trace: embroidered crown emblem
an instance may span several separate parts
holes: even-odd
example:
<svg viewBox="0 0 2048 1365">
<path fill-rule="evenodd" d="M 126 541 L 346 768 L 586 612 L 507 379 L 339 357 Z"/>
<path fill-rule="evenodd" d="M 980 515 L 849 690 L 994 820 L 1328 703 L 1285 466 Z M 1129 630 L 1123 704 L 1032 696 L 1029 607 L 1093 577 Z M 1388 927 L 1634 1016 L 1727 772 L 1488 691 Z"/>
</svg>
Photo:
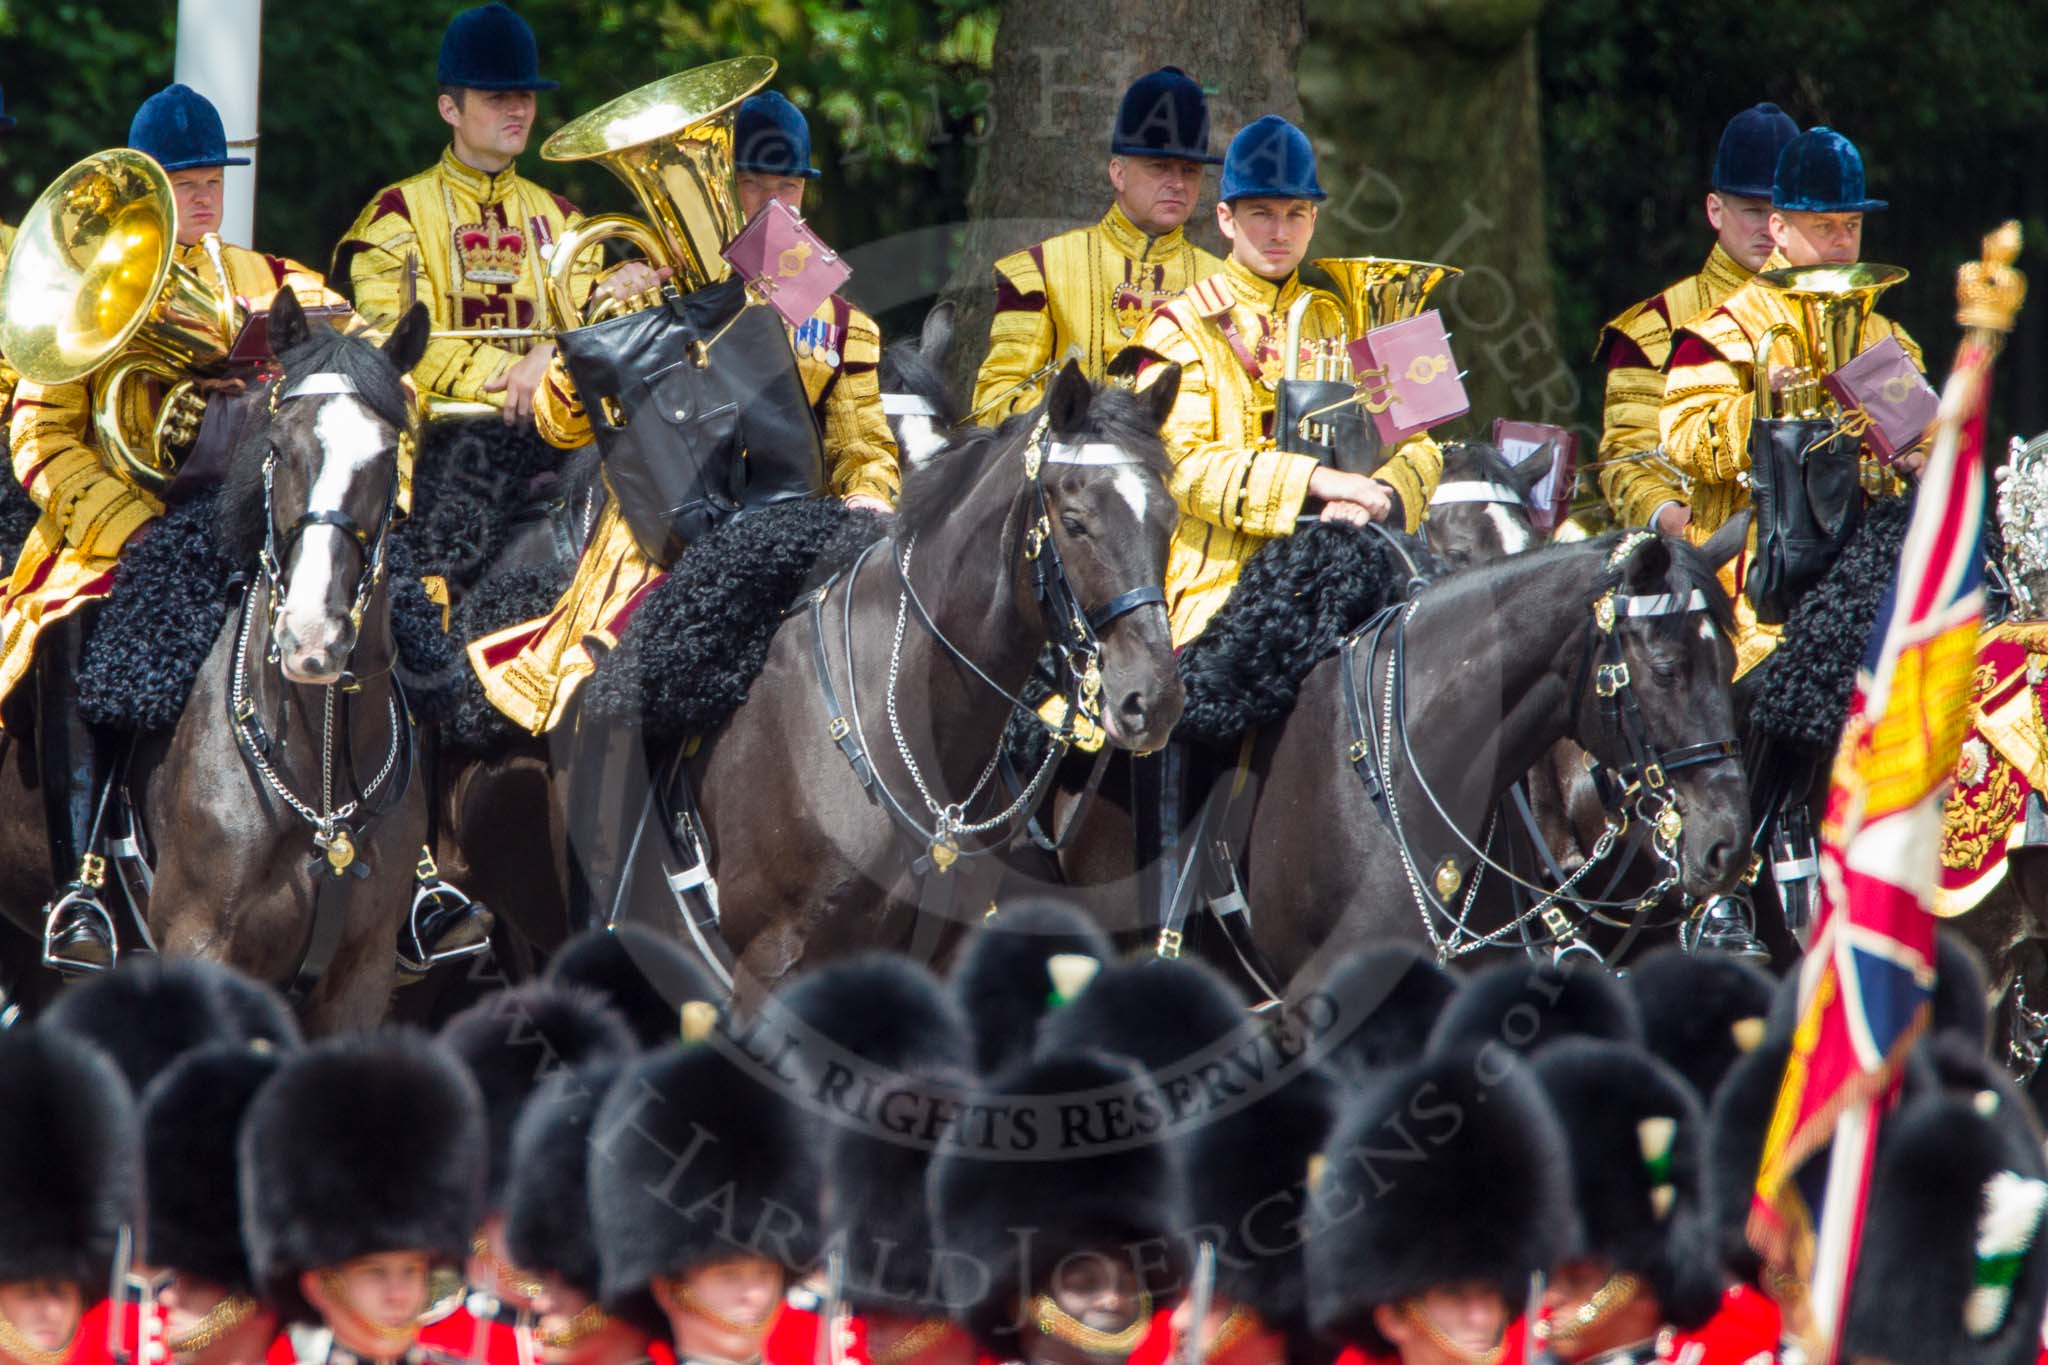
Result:
<svg viewBox="0 0 2048 1365">
<path fill-rule="evenodd" d="M 475 283 L 511 284 L 520 280 L 526 245 L 524 232 L 504 220 L 499 206 L 487 206 L 483 214 L 483 221 L 458 225 L 453 229 L 454 243 L 464 278 Z"/>
</svg>

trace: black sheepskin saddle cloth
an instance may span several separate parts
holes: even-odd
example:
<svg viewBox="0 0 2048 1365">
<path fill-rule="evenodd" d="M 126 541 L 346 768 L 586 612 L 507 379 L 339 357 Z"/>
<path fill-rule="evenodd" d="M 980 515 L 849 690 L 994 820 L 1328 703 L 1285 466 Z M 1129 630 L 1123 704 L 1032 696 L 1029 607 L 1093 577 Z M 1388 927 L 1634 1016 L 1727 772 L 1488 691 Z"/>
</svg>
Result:
<svg viewBox="0 0 2048 1365">
<path fill-rule="evenodd" d="M 786 614 L 803 593 L 851 562 L 861 549 L 884 535 L 883 520 L 875 514 L 850 511 L 835 498 L 777 504 L 735 517 L 693 545 L 637 606 L 617 647 L 604 656 L 583 687 L 582 704 L 593 718 L 610 723 L 638 720 L 649 746 L 663 746 L 713 733 L 743 704 Z M 489 575 L 455 612 L 453 634 L 465 643 L 550 612 L 573 577 L 573 571 L 549 567 Z M 471 670 L 465 669 L 449 732 L 452 742 L 473 753 L 491 754 L 519 735 L 514 726 L 487 701 Z"/>
<path fill-rule="evenodd" d="M 414 468 L 411 516 L 396 531 L 420 573 L 443 576 L 460 596 L 482 580 L 519 522 L 559 493 L 563 471 L 571 456 L 546 444 L 529 424 L 510 428 L 496 416 L 436 421 L 422 425 Z"/>
<path fill-rule="evenodd" d="M 0 478 L 0 561 L 10 570 L 17 560 L 27 535 L 39 518 L 40 512 L 18 480 L 9 476 Z"/>
<path fill-rule="evenodd" d="M 1174 737 L 1212 745 L 1232 744 L 1248 731 L 1279 721 L 1292 710 L 1304 679 L 1317 663 L 1335 653 L 1343 638 L 1401 596 L 1407 585 L 1381 534 L 1341 523 L 1317 523 L 1266 542 L 1247 563 L 1228 600 L 1198 637 L 1182 650 L 1178 661 L 1187 701 Z"/>
<path fill-rule="evenodd" d="M 663 746 L 716 732 L 742 704 L 765 663 L 773 637 L 801 595 L 852 562 L 862 549 L 885 534 L 879 515 L 849 510 L 835 498 L 780 503 L 735 517 L 687 549 L 673 569 L 636 608 L 616 649 L 605 656 L 588 682 L 584 704 L 593 716 L 610 723 L 638 719 L 649 744 Z"/>
<path fill-rule="evenodd" d="M 164 732 L 176 726 L 199 670 L 228 621 L 239 563 L 225 550 L 217 495 L 181 503 L 152 524 L 148 534 L 121 555 L 110 596 L 102 605 L 87 643 L 79 680 L 80 711 L 90 723 L 127 732 Z M 401 676 L 416 714 L 433 720 L 445 706 L 460 656 L 441 629 L 439 608 L 429 601 L 399 542 L 393 538 L 387 568 Z"/>
</svg>

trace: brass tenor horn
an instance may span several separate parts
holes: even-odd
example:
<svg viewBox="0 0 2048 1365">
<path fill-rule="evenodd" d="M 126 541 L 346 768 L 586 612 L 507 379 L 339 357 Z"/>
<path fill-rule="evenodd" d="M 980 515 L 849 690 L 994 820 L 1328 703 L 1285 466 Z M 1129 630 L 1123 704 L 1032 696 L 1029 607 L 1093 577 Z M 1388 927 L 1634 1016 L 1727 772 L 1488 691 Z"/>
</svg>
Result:
<svg viewBox="0 0 2048 1365">
<path fill-rule="evenodd" d="M 1798 310 L 1799 324 L 1775 323 L 1757 339 L 1753 354 L 1757 418 L 1822 416 L 1827 404 L 1822 380 L 1861 351 L 1864 326 L 1882 292 L 1910 277 L 1906 269 L 1890 265 L 1855 263 L 1782 268 L 1758 274 L 1757 282 L 1778 292 Z M 1788 339 L 1794 352 L 1796 373 L 1780 394 L 1774 395 L 1770 381 L 1770 355 L 1779 337 Z"/>
<path fill-rule="evenodd" d="M 565 325 L 578 316 L 571 287 L 576 260 L 598 243 L 618 237 L 634 243 L 655 266 L 670 268 L 676 289 L 684 294 L 723 279 L 730 271 L 721 253 L 742 226 L 734 170 L 735 121 L 738 104 L 772 80 L 778 63 L 764 56 L 746 56 L 706 65 L 655 81 L 575 119 L 548 138 L 540 150 L 544 159 L 557 162 L 597 161 L 628 185 L 646 216 L 606 215 L 591 218 L 561 236 L 550 258 L 547 287 L 553 315 Z"/>
<path fill-rule="evenodd" d="M 1300 335 L 1303 316 L 1315 295 L 1304 293 L 1290 309 L 1286 322 L 1283 377 L 1350 384 L 1357 381 L 1348 351 L 1349 344 L 1373 329 L 1423 312 L 1435 287 L 1463 273 L 1459 267 L 1430 262 L 1367 256 L 1317 258 L 1309 264 L 1327 276 L 1344 318 L 1343 335 L 1314 341 L 1310 358 L 1304 363 Z M 1311 419 L 1329 409 L 1325 408 L 1302 416 L 1303 437 L 1318 442 L 1323 441 Z M 1355 397 L 1371 411 L 1383 411 L 1389 401 L 1383 395 Z"/>
<path fill-rule="evenodd" d="M 232 300 L 175 261 L 177 204 L 167 175 L 153 159 L 129 148 L 90 155 L 67 170 L 42 193 L 23 219 L 0 286 L 0 350 L 24 378 L 51 385 L 97 375 L 93 413 L 103 450 L 128 479 L 149 491 L 162 491 L 176 470 L 166 447 L 197 433 L 172 429 L 185 422 L 183 398 L 196 374 L 224 362 L 238 324 Z M 141 406 L 128 394 L 129 381 L 146 375 L 170 384 L 148 428 L 131 436 L 127 426 Z M 217 240 L 208 235 L 208 249 L 217 255 Z"/>
</svg>

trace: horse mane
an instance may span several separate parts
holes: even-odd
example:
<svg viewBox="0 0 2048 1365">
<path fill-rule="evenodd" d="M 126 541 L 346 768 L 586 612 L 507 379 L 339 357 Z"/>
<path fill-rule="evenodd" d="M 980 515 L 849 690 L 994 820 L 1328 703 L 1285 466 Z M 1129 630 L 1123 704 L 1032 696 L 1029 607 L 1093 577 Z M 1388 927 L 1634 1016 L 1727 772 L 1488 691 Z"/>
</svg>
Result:
<svg viewBox="0 0 2048 1365">
<path fill-rule="evenodd" d="M 884 349 L 879 368 L 880 387 L 884 393 L 904 393 L 924 398 L 932 404 L 938 425 L 944 430 L 958 426 L 964 414 L 961 404 L 939 368 L 925 356 L 921 347 L 915 340 L 903 339 L 891 343 Z"/>
<path fill-rule="evenodd" d="M 1464 481 L 1495 482 L 1516 488 L 1512 467 L 1496 446 L 1489 442 L 1475 439 L 1447 441 L 1442 447 L 1443 460 L 1441 482 Z"/>
<path fill-rule="evenodd" d="M 337 331 L 325 323 L 315 323 L 307 341 L 279 355 L 283 375 L 251 391 L 261 403 L 274 384 L 306 375 L 332 373 L 344 376 L 354 384 L 357 396 L 375 415 L 407 434 L 415 429 L 411 397 L 404 385 L 404 377 L 374 340 Z M 264 537 L 263 465 L 269 450 L 272 418 L 266 410 L 260 419 L 245 422 L 229 461 L 219 500 L 220 534 L 223 547 L 238 565 L 254 559 Z"/>
<path fill-rule="evenodd" d="M 896 518 L 896 535 L 912 537 L 952 516 L 991 459 L 1004 457 L 1020 447 L 1041 414 L 1042 406 L 1009 417 L 996 429 L 975 428 L 962 435 L 906 478 Z M 1081 429 L 1064 437 L 1071 443 L 1112 443 L 1131 455 L 1134 461 L 1164 480 L 1171 476 L 1172 463 L 1146 408 L 1132 392 L 1119 387 L 1098 385 Z"/>
</svg>

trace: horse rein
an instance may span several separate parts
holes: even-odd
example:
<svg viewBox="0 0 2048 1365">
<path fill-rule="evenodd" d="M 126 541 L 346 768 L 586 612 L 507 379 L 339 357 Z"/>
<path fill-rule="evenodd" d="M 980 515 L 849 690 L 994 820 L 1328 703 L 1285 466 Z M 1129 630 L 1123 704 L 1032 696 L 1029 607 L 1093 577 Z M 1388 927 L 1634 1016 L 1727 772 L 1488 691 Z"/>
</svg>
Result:
<svg viewBox="0 0 2048 1365">
<path fill-rule="evenodd" d="M 952 658 L 1015 710 L 1037 714 L 1022 698 L 1000 684 L 943 633 L 911 583 L 907 570 L 915 547 L 914 537 L 890 558 L 899 583 L 899 601 L 885 703 L 898 753 L 934 823 L 928 829 L 883 783 L 871 759 L 854 689 L 851 586 L 869 556 L 882 542 L 871 543 L 844 573 L 848 589 L 842 600 L 841 644 L 847 661 L 850 706 L 841 706 L 825 647 L 824 604 L 839 574 L 811 595 L 814 664 L 830 721 L 828 731 L 863 787 L 928 852 L 913 865 L 916 872 L 945 871 L 959 858 L 993 855 L 1008 841 L 1000 838 L 977 848 L 962 848 L 959 836 L 984 834 L 1010 826 L 1036 809 L 1048 777 L 1076 739 L 1080 722 L 1095 724 L 1101 708 L 1100 632 L 1124 616 L 1152 605 L 1165 606 L 1163 585 L 1148 584 L 1122 592 L 1093 610 L 1084 608 L 1073 591 L 1053 530 L 1043 471 L 1048 464 L 1105 468 L 1139 463 L 1111 445 L 1054 445 L 1043 415 L 1028 439 L 1024 473 L 1032 488 L 1031 516 L 1019 548 L 1032 567 L 1033 594 L 1068 677 L 1067 720 L 1053 730 L 1045 759 L 1008 808 L 983 821 L 967 823 L 964 807 L 978 798 L 997 769 L 1003 750 L 999 732 L 995 752 L 967 798 L 943 805 L 933 797 L 898 723 L 895 700 L 906 618 L 913 607 L 921 628 Z"/>
<path fill-rule="evenodd" d="M 1640 913 L 1677 883 L 1682 814 L 1668 786 L 1669 774 L 1696 766 L 1739 760 L 1739 745 L 1731 738 L 1661 751 L 1650 738 L 1615 626 L 1619 620 L 1689 614 L 1707 609 L 1704 592 L 1627 595 L 1610 588 L 1592 603 L 1595 642 L 1582 664 L 1575 693 L 1582 696 L 1589 681 L 1600 701 L 1602 720 L 1616 731 L 1628 755 L 1620 775 L 1619 821 L 1612 814 L 1587 862 L 1553 889 L 1525 880 L 1468 838 L 1449 814 L 1415 761 L 1405 702 L 1405 627 L 1419 602 L 1390 607 L 1347 637 L 1340 647 L 1342 692 L 1353 735 L 1346 754 L 1396 843 L 1410 889 L 1440 962 L 1492 945 L 1517 931 L 1530 949 L 1551 945 L 1560 958 L 1573 950 L 1589 952 L 1558 905 L 1565 900 L 1603 922 L 1633 932 L 1641 930 Z M 1431 885 L 1425 887 L 1397 808 L 1392 753 L 1397 734 L 1409 769 L 1439 819 L 1478 861 L 1457 914 L 1446 903 L 1458 890 L 1456 863 L 1445 859 Z M 1653 829 L 1653 848 L 1669 870 L 1660 882 L 1630 902 L 1597 900 L 1569 895 L 1576 882 L 1610 854 L 1634 816 Z M 1474 936 L 1465 925 L 1481 879 L 1488 870 L 1542 899 L 1498 930 Z M 1377 730 L 1366 717 L 1354 660 L 1361 640 L 1367 640 L 1366 670 L 1391 632 L 1381 722 Z M 1624 538 L 1606 560 L 1610 570 L 1623 565 L 1644 539 L 1641 533 Z M 1553 936 L 1547 941 L 1530 940 L 1525 926 L 1540 915 Z M 1623 924 L 1600 912 L 1611 909 L 1633 911 Z M 1438 935 L 1437 917 L 1450 924 L 1449 938 Z"/>
</svg>

